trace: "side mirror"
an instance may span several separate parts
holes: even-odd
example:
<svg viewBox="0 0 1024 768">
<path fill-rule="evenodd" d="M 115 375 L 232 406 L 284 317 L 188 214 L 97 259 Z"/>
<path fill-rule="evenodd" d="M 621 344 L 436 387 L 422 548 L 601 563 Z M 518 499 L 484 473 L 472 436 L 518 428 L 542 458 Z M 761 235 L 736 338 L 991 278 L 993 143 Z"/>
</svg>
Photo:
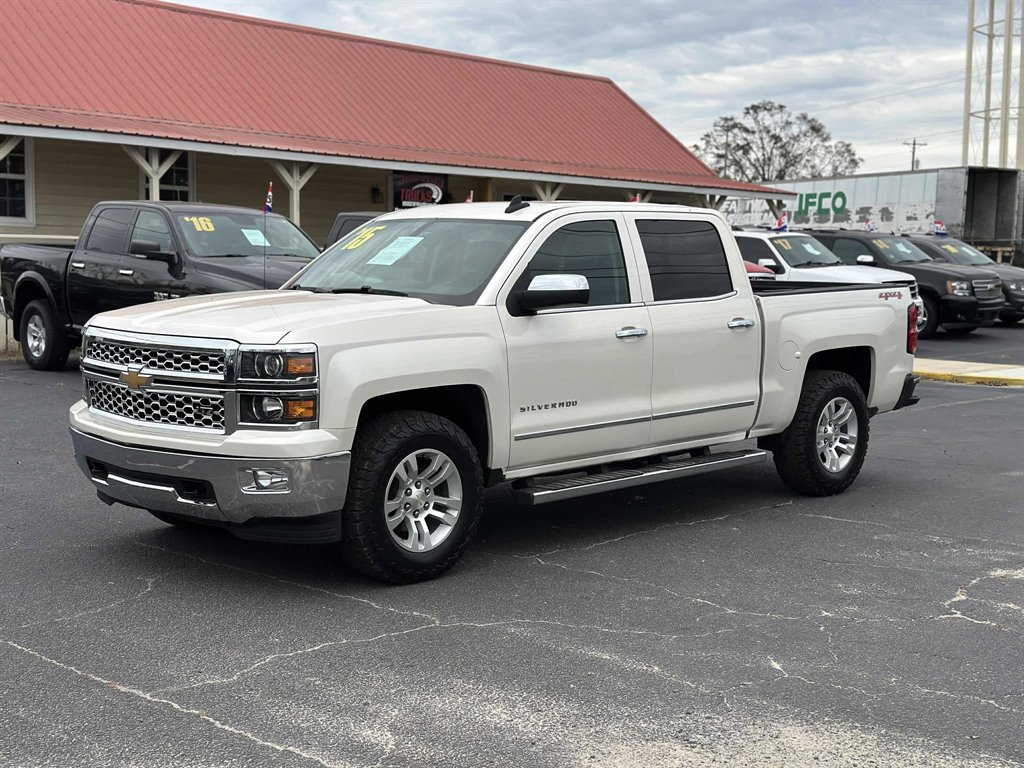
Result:
<svg viewBox="0 0 1024 768">
<path fill-rule="evenodd" d="M 758 260 L 758 265 L 768 269 L 777 274 L 781 274 L 783 270 L 780 264 L 773 259 L 767 258 L 762 258 Z"/>
<path fill-rule="evenodd" d="M 856 257 L 856 261 L 858 264 L 869 265 L 875 265 L 876 263 L 875 257 L 869 254 L 861 254 Z"/>
<path fill-rule="evenodd" d="M 160 244 L 154 241 L 138 240 L 133 240 L 130 245 L 129 253 L 133 257 L 163 262 L 169 265 L 173 265 L 177 259 L 177 255 L 172 252 L 165 252 L 161 250 Z"/>
<path fill-rule="evenodd" d="M 585 276 L 572 274 L 548 274 L 535 276 L 531 281 L 527 290 L 518 292 L 517 300 L 520 307 L 525 311 L 531 313 L 548 308 L 585 305 L 589 302 L 590 294 L 589 282 Z"/>
</svg>

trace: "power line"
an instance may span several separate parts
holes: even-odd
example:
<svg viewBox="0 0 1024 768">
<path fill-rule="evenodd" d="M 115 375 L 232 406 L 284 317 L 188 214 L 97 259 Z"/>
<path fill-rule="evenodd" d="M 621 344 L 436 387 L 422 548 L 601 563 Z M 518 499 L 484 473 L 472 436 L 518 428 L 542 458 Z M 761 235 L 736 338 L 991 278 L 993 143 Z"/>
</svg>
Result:
<svg viewBox="0 0 1024 768">
<path fill-rule="evenodd" d="M 887 93 L 879 96 L 872 97 L 820 107 L 815 107 L 814 112 L 820 112 L 864 103 L 873 101 L 886 99 L 906 94 L 939 87 L 944 85 L 964 82 L 967 78 L 964 76 L 959 78 L 940 82 L 925 86 Z"/>
<path fill-rule="evenodd" d="M 911 171 L 916 170 L 917 165 L 916 156 L 916 152 L 918 147 L 928 146 L 926 142 L 919 142 L 916 137 L 910 142 L 905 141 L 902 143 L 906 146 L 910 146 L 912 150 Z"/>
</svg>

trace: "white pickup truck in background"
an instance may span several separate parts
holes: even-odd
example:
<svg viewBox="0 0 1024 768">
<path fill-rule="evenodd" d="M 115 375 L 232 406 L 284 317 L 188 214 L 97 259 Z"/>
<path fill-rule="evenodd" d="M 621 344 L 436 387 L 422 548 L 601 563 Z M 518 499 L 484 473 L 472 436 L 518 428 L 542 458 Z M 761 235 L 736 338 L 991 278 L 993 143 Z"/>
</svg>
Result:
<svg viewBox="0 0 1024 768">
<path fill-rule="evenodd" d="M 141 508 L 172 524 L 221 526 L 244 538 L 290 541 L 338 541 L 349 564 L 373 577 L 402 583 L 437 576 L 458 560 L 479 524 L 484 487 L 510 480 L 520 501 L 537 504 L 761 462 L 771 450 L 781 480 L 800 493 L 823 496 L 842 492 L 854 481 L 865 459 L 871 417 L 916 402 L 912 369 L 917 327 L 909 282 L 882 286 L 749 282 L 731 228 L 716 211 L 644 204 L 529 203 L 446 205 L 384 215 L 353 232 L 323 253 L 280 290 L 181 299 L 96 315 L 84 330 L 82 361 L 86 397 L 71 408 L 70 425 L 78 463 L 103 500 Z M 729 446 L 754 437 L 759 445 Z"/>
<path fill-rule="evenodd" d="M 858 283 L 871 283 L 904 285 L 909 282 L 912 297 L 918 308 L 918 330 L 922 330 L 925 315 L 924 308 L 915 277 L 909 273 L 869 266 L 851 265 L 846 264 L 820 241 L 808 234 L 758 230 L 733 230 L 744 261 L 770 269 L 779 281 Z"/>
</svg>

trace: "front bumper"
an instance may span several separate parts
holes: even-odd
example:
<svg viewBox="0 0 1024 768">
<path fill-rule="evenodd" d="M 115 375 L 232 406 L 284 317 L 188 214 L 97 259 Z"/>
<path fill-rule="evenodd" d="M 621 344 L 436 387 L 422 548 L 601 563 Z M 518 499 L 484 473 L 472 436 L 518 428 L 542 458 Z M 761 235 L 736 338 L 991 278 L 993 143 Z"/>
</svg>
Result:
<svg viewBox="0 0 1024 768">
<path fill-rule="evenodd" d="M 1006 299 L 1006 303 L 998 315 L 1002 318 L 1009 319 L 1017 319 L 1024 318 L 1024 295 L 1016 294 L 1012 294 L 1008 291 L 1004 291 L 1004 295 Z"/>
<path fill-rule="evenodd" d="M 980 300 L 973 296 L 947 296 L 942 298 L 940 321 L 942 325 L 957 326 L 974 326 L 993 323 L 1004 305 L 1003 298 Z"/>
<path fill-rule="evenodd" d="M 244 523 L 255 518 L 305 518 L 337 512 L 343 507 L 347 489 L 351 458 L 349 451 L 301 458 L 257 458 L 224 456 L 151 449 L 104 440 L 72 428 L 71 432 L 77 463 L 104 500 L 153 511 L 173 514 L 213 523 Z M 278 481 L 273 487 L 258 488 L 254 475 L 256 471 L 273 472 Z M 286 487 L 281 479 L 286 476 Z"/>
</svg>

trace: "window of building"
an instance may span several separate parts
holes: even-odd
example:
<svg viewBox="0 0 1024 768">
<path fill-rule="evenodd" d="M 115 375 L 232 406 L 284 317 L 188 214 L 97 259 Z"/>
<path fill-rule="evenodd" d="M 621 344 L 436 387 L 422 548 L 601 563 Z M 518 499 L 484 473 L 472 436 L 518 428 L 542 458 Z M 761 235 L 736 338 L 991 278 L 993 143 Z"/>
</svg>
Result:
<svg viewBox="0 0 1024 768">
<path fill-rule="evenodd" d="M 0 161 L 0 224 L 25 224 L 30 225 L 34 223 L 34 212 L 32 139 L 14 137 L 0 134 L 0 151 L 10 148 Z"/>
<path fill-rule="evenodd" d="M 194 174 L 194 161 L 191 152 L 182 152 L 178 158 L 164 174 L 160 182 L 160 200 L 171 202 L 189 202 L 193 200 Z M 140 199 L 149 199 L 149 179 L 140 169 Z M 173 150 L 160 149 L 159 160 L 161 164 L 169 158 Z"/>
<path fill-rule="evenodd" d="M 767 259 L 776 260 L 775 255 L 769 245 L 763 241 L 758 239 L 746 237 L 737 237 L 737 242 L 743 259 L 748 262 L 758 264 L 760 259 Z"/>
<path fill-rule="evenodd" d="M 87 241 L 85 249 L 114 254 L 122 254 L 126 245 L 125 241 L 132 214 L 132 210 L 128 208 L 106 208 L 98 214 Z"/>
<path fill-rule="evenodd" d="M 562 227 L 550 235 L 533 257 L 529 265 L 517 283 L 517 290 L 525 290 L 535 276 L 546 274 L 574 274 L 586 276 L 590 286 L 589 306 L 623 304 L 629 302 L 629 288 L 624 256 L 617 228 L 614 222 L 609 220 L 575 222 Z"/>
<path fill-rule="evenodd" d="M 703 298 L 725 295 L 733 290 L 724 249 L 716 228 L 708 221 L 666 220 L 637 220 L 636 225 L 644 250 L 652 283 L 655 301 Z"/>
<path fill-rule="evenodd" d="M 152 211 L 140 211 L 133 229 L 130 242 L 143 241 L 157 244 L 161 253 L 170 253 L 174 252 L 172 236 L 166 220 L 163 215 Z"/>
</svg>

